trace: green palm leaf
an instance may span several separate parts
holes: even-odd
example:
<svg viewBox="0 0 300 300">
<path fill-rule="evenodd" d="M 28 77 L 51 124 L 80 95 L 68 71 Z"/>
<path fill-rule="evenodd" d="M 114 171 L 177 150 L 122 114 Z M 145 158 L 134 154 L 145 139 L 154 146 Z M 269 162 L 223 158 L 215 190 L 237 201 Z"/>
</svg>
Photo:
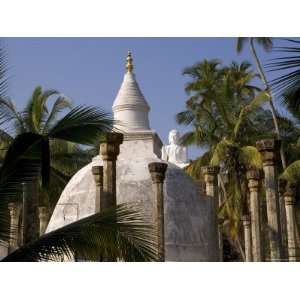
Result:
<svg viewBox="0 0 300 300">
<path fill-rule="evenodd" d="M 124 205 L 116 207 L 80 220 L 44 235 L 40 239 L 33 243 L 25 245 L 4 258 L 3 261 L 47 261 L 51 260 L 58 261 L 65 259 L 69 260 L 75 257 L 80 260 L 97 261 L 101 260 L 108 261 L 122 260 L 123 261 L 151 261 L 156 260 L 156 250 L 154 228 L 143 220 L 142 214 L 133 208 L 129 208 Z"/>
<path fill-rule="evenodd" d="M 288 166 L 281 175 L 280 178 L 284 179 L 291 183 L 296 184 L 298 184 L 300 180 L 300 160 L 296 160 L 298 161 L 295 161 Z"/>
<path fill-rule="evenodd" d="M 71 109 L 72 107 L 71 101 L 65 97 L 63 96 L 59 96 L 56 100 L 49 115 L 50 116 L 48 116 L 43 129 L 43 133 L 47 133 L 52 124 L 56 119 L 57 116 L 62 110 L 67 109 Z"/>
<path fill-rule="evenodd" d="M 240 148 L 239 159 L 241 163 L 242 163 L 248 168 L 262 169 L 262 161 L 261 156 L 256 147 L 252 146 L 245 146 Z"/>
<path fill-rule="evenodd" d="M 109 114 L 95 107 L 87 106 L 78 106 L 74 108 L 66 115 L 60 120 L 50 129 L 48 134 L 50 138 L 57 138 L 76 143 L 90 145 L 94 145 L 104 132 L 111 131 L 113 126 L 113 120 Z"/>
</svg>

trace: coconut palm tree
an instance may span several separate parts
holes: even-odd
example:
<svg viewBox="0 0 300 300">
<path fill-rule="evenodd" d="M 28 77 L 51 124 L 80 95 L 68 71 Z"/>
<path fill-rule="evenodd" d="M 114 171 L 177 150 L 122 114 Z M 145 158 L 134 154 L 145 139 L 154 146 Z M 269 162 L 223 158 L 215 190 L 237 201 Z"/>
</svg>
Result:
<svg viewBox="0 0 300 300">
<path fill-rule="evenodd" d="M 0 109 L 5 120 L 2 131 L 6 134 L 5 139 L 0 139 L 2 144 L 4 150 L 12 141 L 14 136 L 27 132 L 46 137 L 49 131 L 63 110 L 72 108 L 70 101 L 55 90 L 49 90 L 43 91 L 39 85 L 34 91 L 23 111 L 18 112 L 13 102 L 9 99 L 0 99 Z M 24 185 L 25 195 L 30 196 L 30 200 L 24 202 L 31 207 L 27 207 L 28 215 L 33 210 L 37 215 L 36 208 L 37 205 L 48 207 L 50 216 L 64 187 L 72 175 L 80 168 L 90 161 L 90 156 L 77 144 L 60 139 L 50 139 L 44 150 L 50 152 L 45 154 L 46 158 L 50 163 L 50 167 L 46 174 L 51 177 L 50 184 L 45 184 L 41 185 L 38 179 L 35 183 Z M 31 232 L 35 232 L 35 239 L 38 235 L 38 224 L 31 223 L 33 227 Z M 48 101 L 57 96 L 51 109 L 49 111 Z M 37 217 L 30 216 L 31 220 Z M 49 178 L 43 177 L 47 182 Z M 25 229 L 25 237 L 27 235 Z"/>
<path fill-rule="evenodd" d="M 228 128 L 233 129 L 234 125 L 231 121 L 237 119 L 243 106 L 251 101 L 256 93 L 260 90 L 258 87 L 252 85 L 252 80 L 258 75 L 250 69 L 250 64 L 246 62 L 239 64 L 234 62 L 229 66 L 223 67 L 218 59 L 210 61 L 204 61 L 184 70 L 183 74 L 191 77 L 191 81 L 188 82 L 185 89 L 189 97 L 186 102 L 186 110 L 181 112 L 176 115 L 176 121 L 180 124 L 192 126 L 192 130 L 183 135 L 182 139 L 182 143 L 186 145 L 195 145 L 203 147 L 210 148 L 217 144 L 227 133 Z M 247 128 L 251 133 L 243 136 L 242 138 L 247 139 L 254 130 L 258 136 L 260 129 L 255 124 L 251 123 Z M 264 110 L 258 108 L 256 116 L 258 122 L 268 118 L 266 118 Z M 224 98 L 228 99 L 226 105 L 226 109 L 224 109 Z"/>
<path fill-rule="evenodd" d="M 254 145 L 256 140 L 267 136 L 266 132 L 271 125 L 266 126 L 271 117 L 268 111 L 264 110 L 261 106 L 263 102 L 268 100 L 268 94 L 252 84 L 253 79 L 258 75 L 250 69 L 250 65 L 246 62 L 239 64 L 234 62 L 229 66 L 222 67 L 219 63 L 218 68 L 209 68 L 214 73 L 207 77 L 212 78 L 210 82 L 203 80 L 201 63 L 193 67 L 199 69 L 189 73 L 198 75 L 192 77 L 192 81 L 187 83 L 189 97 L 186 103 L 186 111 L 177 114 L 177 123 L 192 126 L 192 130 L 183 136 L 182 141 L 185 145 L 195 144 L 199 146 L 206 147 L 207 151 L 200 157 L 190 164 L 186 169 L 189 174 L 197 178 L 201 177 L 201 165 L 221 165 L 221 170 L 220 180 L 222 188 L 221 192 L 224 200 L 220 210 L 219 216 L 223 221 L 229 237 L 235 243 L 241 254 L 243 253 L 240 241 L 241 230 L 240 225 L 240 219 L 246 208 L 246 191 L 247 187 L 246 174 L 246 168 L 261 168 L 260 156 Z"/>
<path fill-rule="evenodd" d="M 270 96 L 268 101 L 272 115 L 275 131 L 277 138 L 281 140 L 280 131 L 278 121 L 278 114 L 276 110 L 274 105 L 270 86 L 264 72 L 263 67 L 260 61 L 255 48 L 255 41 L 258 45 L 262 46 L 265 51 L 270 51 L 273 45 L 272 38 L 262 37 L 253 38 L 253 37 L 248 38 L 244 37 L 239 37 L 237 40 L 237 51 L 240 52 L 242 51 L 246 43 L 249 42 L 251 52 L 253 56 L 253 59 L 257 67 L 257 70 L 259 74 L 264 86 L 266 90 Z M 281 145 L 280 153 L 283 169 L 287 168 L 286 167 L 286 160 L 284 151 Z"/>
</svg>

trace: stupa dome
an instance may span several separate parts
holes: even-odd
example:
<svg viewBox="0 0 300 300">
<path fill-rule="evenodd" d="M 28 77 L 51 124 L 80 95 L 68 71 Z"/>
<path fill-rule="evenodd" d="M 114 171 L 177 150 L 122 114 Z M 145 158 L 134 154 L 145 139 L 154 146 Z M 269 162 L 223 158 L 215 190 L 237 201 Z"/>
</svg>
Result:
<svg viewBox="0 0 300 300">
<path fill-rule="evenodd" d="M 164 188 L 165 250 L 165 261 L 219 261 L 217 230 L 213 204 L 209 198 L 200 193 L 199 185 L 181 169 L 171 163 L 168 163 Z M 161 157 L 162 142 L 156 133 L 149 128 L 143 126 L 142 130 L 130 128 L 124 135 L 124 141 L 120 148 L 120 154 L 117 161 L 117 203 L 137 202 L 141 204 L 145 218 L 153 218 L 155 208 L 153 188 L 150 174 L 147 165 L 152 162 L 162 162 Z M 47 232 L 51 231 L 72 222 L 95 213 L 96 189 L 91 166 L 103 164 L 100 156 L 96 156 L 92 162 L 77 172 L 66 186 L 60 198 L 48 225 Z M 133 90 L 127 95 L 142 95 L 136 83 L 131 86 Z M 136 101 L 134 97 L 126 99 L 123 93 L 122 101 L 129 103 Z M 114 108 L 120 104 L 120 91 L 114 103 Z M 145 125 L 148 121 L 148 110 L 144 120 Z M 134 109 L 128 107 L 130 111 L 134 113 Z M 143 106 L 147 107 L 147 102 L 144 102 Z M 125 88 L 122 83 L 121 89 Z M 129 80 L 126 76 L 125 81 Z"/>
</svg>

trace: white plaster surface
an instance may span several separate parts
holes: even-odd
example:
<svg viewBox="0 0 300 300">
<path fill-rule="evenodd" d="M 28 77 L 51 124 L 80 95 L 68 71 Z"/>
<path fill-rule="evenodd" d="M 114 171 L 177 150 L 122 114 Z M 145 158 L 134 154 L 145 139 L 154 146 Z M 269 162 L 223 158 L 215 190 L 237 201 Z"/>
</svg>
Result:
<svg viewBox="0 0 300 300">
<path fill-rule="evenodd" d="M 131 72 L 127 72 L 124 76 L 124 78 L 121 86 L 113 105 L 114 118 L 119 122 L 118 128 L 127 132 L 133 131 L 137 131 L 150 130 L 148 115 L 150 108 L 141 91 L 135 79 L 135 75 Z"/>
</svg>

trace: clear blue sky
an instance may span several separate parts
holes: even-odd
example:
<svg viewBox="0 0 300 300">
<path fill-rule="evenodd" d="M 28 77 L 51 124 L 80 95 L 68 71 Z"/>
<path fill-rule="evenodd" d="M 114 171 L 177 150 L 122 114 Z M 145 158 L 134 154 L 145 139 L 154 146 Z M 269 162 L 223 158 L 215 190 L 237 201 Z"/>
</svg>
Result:
<svg viewBox="0 0 300 300">
<path fill-rule="evenodd" d="M 54 88 L 72 99 L 75 104 L 81 104 L 96 105 L 110 111 L 112 104 L 123 78 L 126 54 L 129 48 L 133 54 L 136 76 L 140 86 L 151 108 L 150 117 L 151 127 L 157 131 L 164 143 L 166 143 L 169 130 L 173 128 L 179 129 L 182 133 L 188 129 L 178 126 L 175 121 L 175 114 L 184 109 L 185 98 L 184 85 L 187 79 L 181 75 L 183 68 L 203 59 L 217 58 L 227 64 L 232 61 L 251 60 L 251 56 L 247 48 L 242 55 L 237 55 L 235 49 L 236 38 L 4 38 L 4 43 L 8 56 L 10 81 L 9 94 L 13 98 L 19 109 L 23 107 L 35 87 L 40 84 L 45 88 Z M 192 148 L 189 152 L 192 159 L 198 155 L 200 150 Z M 269 57 L 260 50 L 259 53 L 265 62 Z"/>
</svg>

